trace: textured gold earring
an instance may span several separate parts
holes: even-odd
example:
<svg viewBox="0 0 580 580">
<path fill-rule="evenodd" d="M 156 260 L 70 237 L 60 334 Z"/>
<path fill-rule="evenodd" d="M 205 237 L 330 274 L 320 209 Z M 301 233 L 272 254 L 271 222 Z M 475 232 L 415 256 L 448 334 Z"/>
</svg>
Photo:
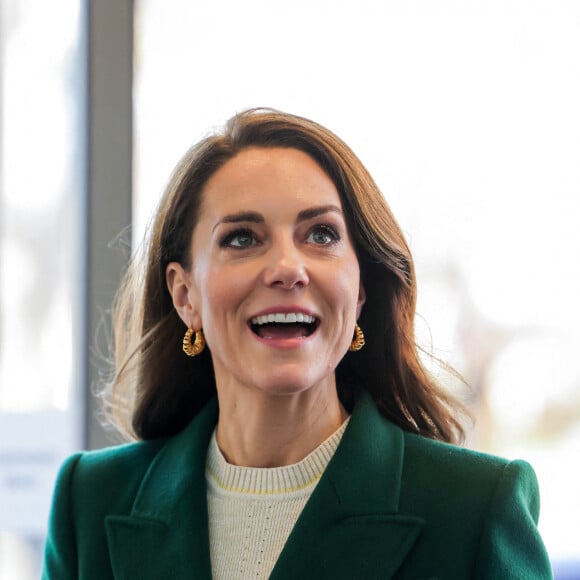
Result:
<svg viewBox="0 0 580 580">
<path fill-rule="evenodd" d="M 206 343 L 204 335 L 202 329 L 194 332 L 191 326 L 187 331 L 184 336 L 182 345 L 183 351 L 187 356 L 193 357 L 198 355 L 205 349 Z M 195 333 L 195 338 L 192 344 L 191 338 Z"/>
<path fill-rule="evenodd" d="M 349 352 L 355 352 L 360 350 L 365 344 L 365 340 L 363 332 L 361 328 L 357 323 L 355 327 L 353 339 L 349 347 Z"/>
</svg>

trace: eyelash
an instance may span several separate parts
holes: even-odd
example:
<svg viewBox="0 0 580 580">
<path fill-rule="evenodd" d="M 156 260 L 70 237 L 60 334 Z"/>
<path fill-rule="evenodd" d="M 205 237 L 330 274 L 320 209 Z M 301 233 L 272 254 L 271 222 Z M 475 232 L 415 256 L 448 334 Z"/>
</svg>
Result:
<svg viewBox="0 0 580 580">
<path fill-rule="evenodd" d="M 311 228 L 309 232 L 308 239 L 312 235 L 316 233 L 323 233 L 329 236 L 332 239 L 326 244 L 319 244 L 322 245 L 333 245 L 340 241 L 341 237 L 334 227 L 328 224 L 318 224 Z"/>
<path fill-rule="evenodd" d="M 219 246 L 222 248 L 233 248 L 239 250 L 241 250 L 249 248 L 260 243 L 254 231 L 248 228 L 239 228 L 225 234 L 219 241 Z M 337 243 L 341 240 L 341 236 L 334 227 L 328 224 L 316 224 L 308 232 L 307 240 L 314 234 L 322 233 L 326 235 L 330 238 L 330 241 L 320 244 L 315 243 L 315 245 L 333 245 Z M 248 245 L 238 245 L 232 243 L 237 238 L 242 236 L 251 238 L 251 243 Z"/>
<path fill-rule="evenodd" d="M 219 243 L 219 247 L 226 248 L 245 249 L 252 246 L 256 244 L 257 242 L 255 234 L 251 229 L 245 228 L 239 228 L 225 234 L 220 240 Z M 246 236 L 252 239 L 252 242 L 250 246 L 235 245 L 232 243 L 236 238 L 241 236 Z"/>
</svg>

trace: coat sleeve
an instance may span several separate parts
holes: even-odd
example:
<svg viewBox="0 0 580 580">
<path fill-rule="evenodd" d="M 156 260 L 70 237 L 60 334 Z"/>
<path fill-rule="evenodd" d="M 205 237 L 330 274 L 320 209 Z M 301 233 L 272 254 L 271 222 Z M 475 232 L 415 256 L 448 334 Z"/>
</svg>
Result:
<svg viewBox="0 0 580 580">
<path fill-rule="evenodd" d="M 57 477 L 49 521 L 49 526 L 44 555 L 42 580 L 72 580 L 78 578 L 77 559 L 72 500 L 72 489 L 75 469 L 82 454 L 78 453 L 67 459 L 61 468 Z"/>
<path fill-rule="evenodd" d="M 539 494 L 536 476 L 531 466 L 523 461 L 514 461 L 506 465 L 496 487 L 489 506 L 480 541 L 479 552 L 473 577 L 479 579 L 505 578 L 537 580 L 547 580 L 553 577 L 550 562 L 537 528 L 539 513 Z"/>
</svg>

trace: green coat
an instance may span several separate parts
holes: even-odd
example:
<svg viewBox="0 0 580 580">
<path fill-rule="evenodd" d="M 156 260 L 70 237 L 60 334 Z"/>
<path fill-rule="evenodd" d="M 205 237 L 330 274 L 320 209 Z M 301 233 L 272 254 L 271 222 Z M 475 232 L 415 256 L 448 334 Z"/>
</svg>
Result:
<svg viewBox="0 0 580 580">
<path fill-rule="evenodd" d="M 368 395 L 361 397 L 336 452 L 298 520 L 272 573 L 271 579 L 469 579 L 544 579 L 552 577 L 549 561 L 536 527 L 539 509 L 538 487 L 532 467 L 521 461 L 510 462 L 408 434 L 382 417 Z M 181 433 L 170 439 L 132 444 L 101 451 L 76 454 L 64 464 L 57 481 L 46 549 L 43 579 L 121 580 L 146 580 L 211 578 L 204 466 L 207 447 L 217 419 L 217 403 L 212 401 Z"/>
</svg>

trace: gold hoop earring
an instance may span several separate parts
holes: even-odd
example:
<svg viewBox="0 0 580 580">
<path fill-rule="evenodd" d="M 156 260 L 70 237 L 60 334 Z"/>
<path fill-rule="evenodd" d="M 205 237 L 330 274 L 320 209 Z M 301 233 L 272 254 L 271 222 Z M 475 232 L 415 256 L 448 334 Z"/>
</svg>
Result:
<svg viewBox="0 0 580 580">
<path fill-rule="evenodd" d="M 349 347 L 349 352 L 355 352 L 360 350 L 365 344 L 365 340 L 363 332 L 361 328 L 357 323 L 355 326 L 353 339 Z"/>
<path fill-rule="evenodd" d="M 194 332 L 190 326 L 186 332 L 183 339 L 182 348 L 184 353 L 188 356 L 193 357 L 198 355 L 205 349 L 206 343 L 204 335 L 202 329 Z M 195 333 L 195 338 L 192 344 L 191 338 Z"/>
</svg>

